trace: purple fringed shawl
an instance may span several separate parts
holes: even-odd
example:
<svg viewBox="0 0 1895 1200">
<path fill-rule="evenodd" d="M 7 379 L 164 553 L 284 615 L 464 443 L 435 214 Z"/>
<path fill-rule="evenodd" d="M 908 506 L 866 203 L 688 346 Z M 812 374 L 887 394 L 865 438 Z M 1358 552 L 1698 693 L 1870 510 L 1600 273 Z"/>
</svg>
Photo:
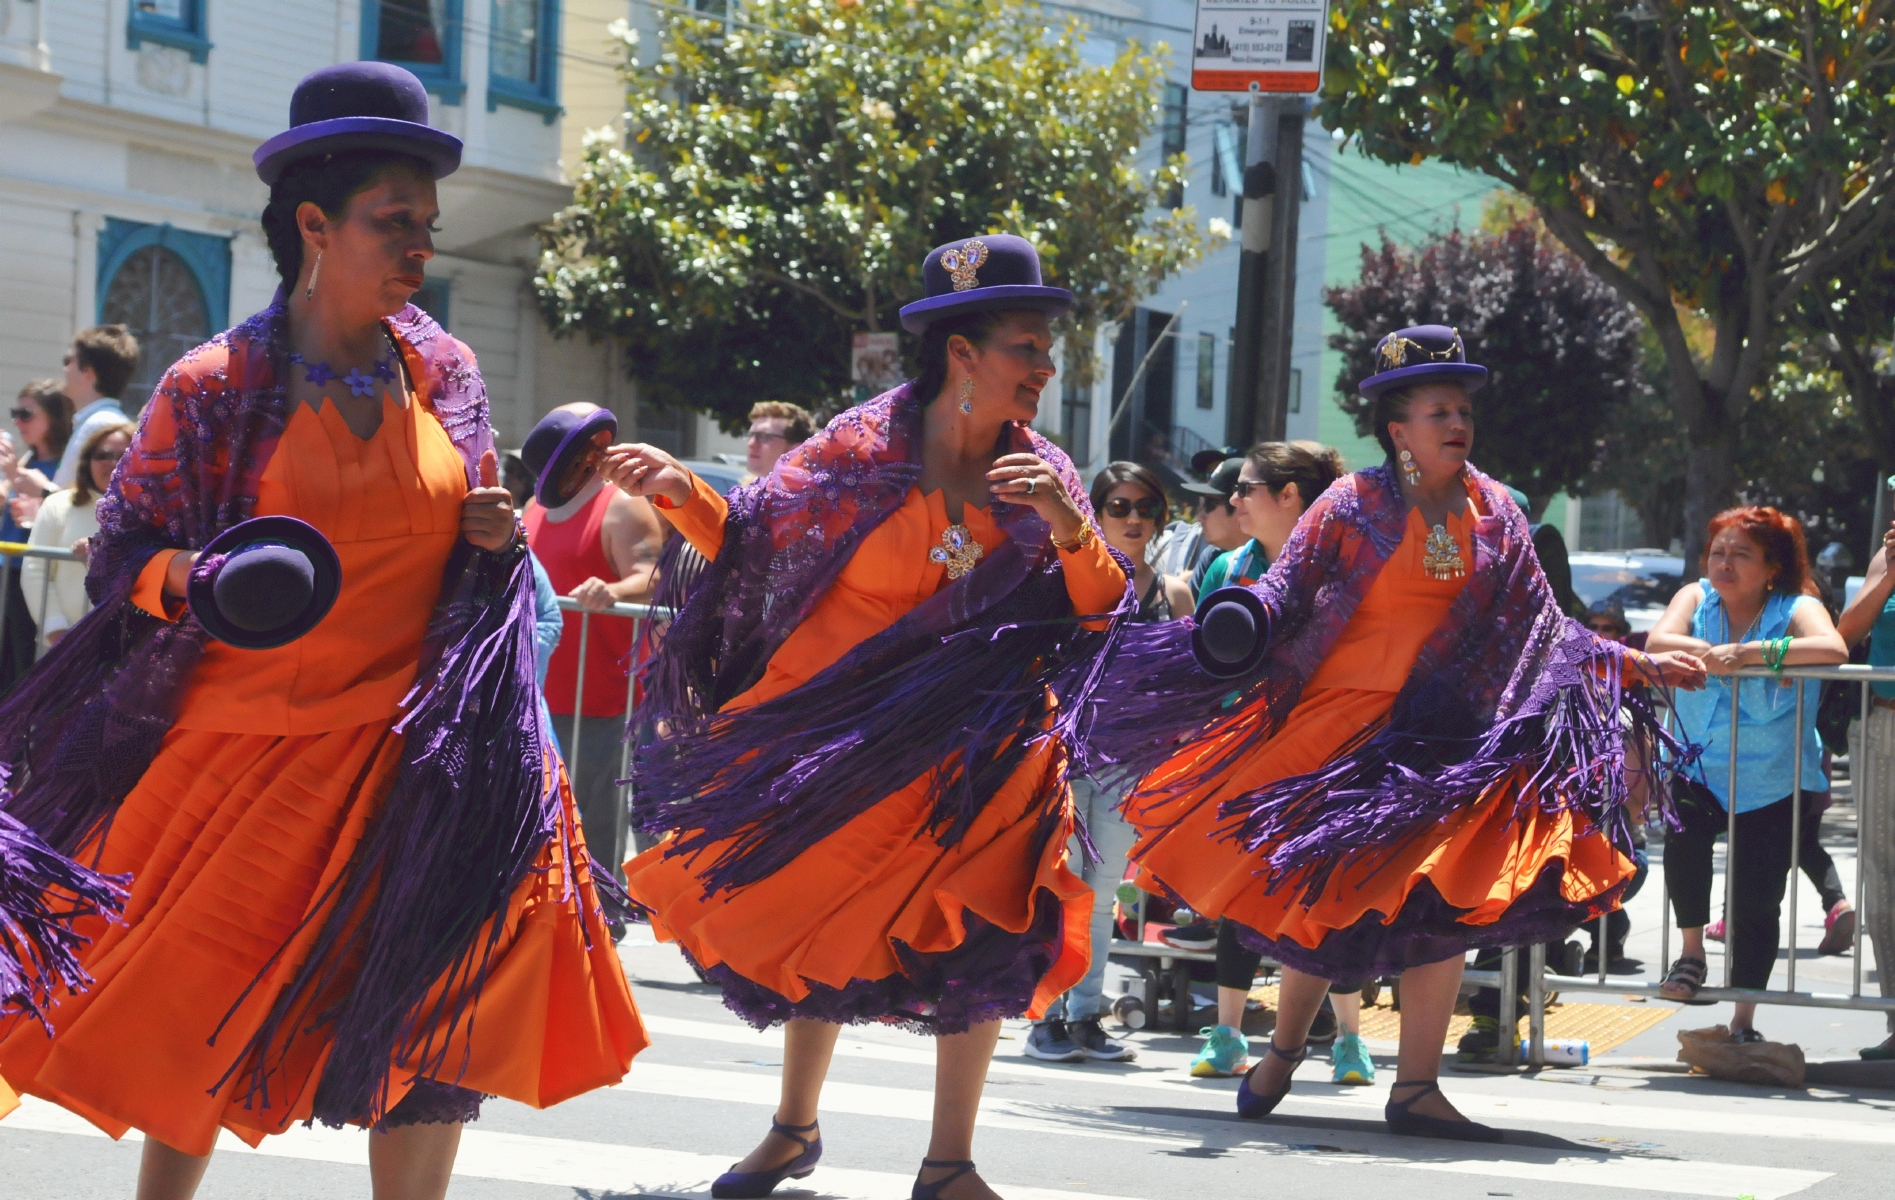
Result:
<svg viewBox="0 0 1895 1200">
<path fill-rule="evenodd" d="M 1386 864 L 1404 846 L 1520 768 L 1527 774 L 1517 802 L 1545 813 L 1579 811 L 1629 855 L 1623 730 L 1619 718 L 1628 660 L 1624 646 L 1600 640 L 1561 611 L 1537 561 L 1525 516 L 1499 485 L 1470 466 L 1466 472 L 1488 516 L 1475 515 L 1468 582 L 1425 644 L 1385 724 L 1367 731 L 1321 768 L 1227 800 L 1220 809 L 1230 832 L 1252 850 L 1268 846 L 1266 889 L 1291 888 L 1311 902 L 1342 866 Z M 1340 479 L 1308 510 L 1268 574 L 1252 588 L 1271 613 L 1271 647 L 1259 668 L 1245 680 L 1215 680 L 1197 668 L 1190 650 L 1191 622 L 1128 627 L 1081 726 L 1091 769 L 1126 779 L 1144 778 L 1198 739 L 1226 737 L 1220 751 L 1181 775 L 1170 772 L 1133 795 L 1143 800 L 1182 796 L 1220 776 L 1279 729 L 1404 535 L 1408 509 L 1386 465 Z M 1641 732 L 1683 754 L 1636 697 L 1629 702 Z"/>
<path fill-rule="evenodd" d="M 447 1042 L 472 1028 L 475 1004 L 511 898 L 560 821 L 535 702 L 532 579 L 522 540 L 503 556 L 459 544 L 450 558 L 413 687 L 396 730 L 406 735 L 397 777 L 348 868 L 305 918 L 320 925 L 313 952 L 298 964 L 255 1038 L 234 1057 L 253 1099 L 263 1098 L 292 1038 L 315 1033 L 336 1043 L 317 1085 L 313 1116 L 330 1124 L 377 1120 L 386 1112 L 393 1061 L 400 1060 L 420 1075 L 456 1077 Z M 144 414 L 137 441 L 101 503 L 86 587 L 96 605 L 0 705 L 0 758 L 17 784 L 0 806 L 69 855 L 101 832 L 152 761 L 189 685 L 207 635 L 188 611 L 175 623 L 160 622 L 131 603 L 133 587 L 151 556 L 166 548 L 196 549 L 254 512 L 258 484 L 288 420 L 286 321 L 279 301 L 185 356 L 166 373 Z M 388 322 L 415 386 L 464 458 L 470 487 L 478 485 L 478 462 L 493 447 L 485 390 L 471 353 L 411 305 Z M 339 998 L 336 983 L 354 975 Z"/>
<path fill-rule="evenodd" d="M 700 875 L 707 894 L 767 877 L 862 812 L 926 774 L 932 780 L 930 834 L 946 847 L 956 844 L 1003 781 L 1043 738 L 1070 744 L 1073 721 L 1123 617 L 1137 609 L 1130 585 L 1114 614 L 1074 614 L 1047 524 L 1029 507 L 995 501 L 989 510 L 1008 539 L 977 566 L 797 689 L 737 713 L 718 711 L 759 680 L 771 655 L 814 608 L 866 537 L 899 507 L 920 476 L 922 407 L 904 385 L 843 414 L 780 461 L 770 477 L 732 491 L 720 554 L 689 577 L 668 575 L 660 601 L 681 608 L 646 670 L 643 718 L 665 733 L 641 752 L 635 794 L 637 822 L 652 833 L 682 831 L 668 853 L 695 854 L 723 844 Z M 1030 451 L 1050 463 L 1090 523 L 1090 504 L 1067 455 L 1031 429 L 1010 424 L 996 453 Z M 1048 836 L 1064 812 L 1065 788 L 1049 789 L 1039 815 Z M 1046 684 L 1058 674 L 1072 681 L 1056 706 Z M 1111 615 L 1106 631 L 1085 630 L 1081 618 Z"/>
<path fill-rule="evenodd" d="M 81 990 L 92 981 L 77 957 L 86 939 L 72 930 L 73 920 L 96 914 L 115 916 L 123 906 L 125 878 L 101 876 L 55 851 L 32 831 L 4 812 L 0 812 L 0 1017 L 23 1011 L 51 1030 L 45 1010 L 59 989 Z"/>
</svg>

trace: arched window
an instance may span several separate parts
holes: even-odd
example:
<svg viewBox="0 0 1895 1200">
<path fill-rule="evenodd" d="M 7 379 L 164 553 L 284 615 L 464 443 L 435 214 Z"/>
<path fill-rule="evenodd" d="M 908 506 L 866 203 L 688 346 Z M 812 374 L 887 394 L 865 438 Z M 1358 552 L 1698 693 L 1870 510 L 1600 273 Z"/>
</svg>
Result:
<svg viewBox="0 0 1895 1200">
<path fill-rule="evenodd" d="M 227 240 L 170 228 L 110 220 L 101 235 L 99 323 L 126 325 L 140 342 L 140 364 L 122 399 L 127 412 L 138 412 L 167 368 L 189 350 L 203 342 L 224 325 L 228 309 L 229 250 Z"/>
</svg>

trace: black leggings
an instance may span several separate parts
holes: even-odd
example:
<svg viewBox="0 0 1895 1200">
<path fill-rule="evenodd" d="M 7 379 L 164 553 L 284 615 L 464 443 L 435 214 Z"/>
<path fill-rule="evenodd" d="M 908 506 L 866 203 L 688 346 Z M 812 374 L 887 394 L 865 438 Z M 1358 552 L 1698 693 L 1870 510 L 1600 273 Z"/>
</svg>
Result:
<svg viewBox="0 0 1895 1200">
<path fill-rule="evenodd" d="M 1792 839 L 1792 798 L 1787 797 L 1772 804 L 1736 815 L 1737 847 L 1730 860 L 1732 908 L 1727 914 L 1727 951 L 1731 956 L 1733 987 L 1758 989 L 1767 986 L 1781 945 L 1780 911 L 1789 879 Z M 1678 925 L 1687 929 L 1709 924 L 1713 883 L 1713 847 L 1718 836 L 1727 830 L 1724 809 L 1709 801 L 1708 792 L 1680 797 L 1679 812 L 1685 828 L 1669 835 L 1664 858 L 1666 881 Z"/>
<path fill-rule="evenodd" d="M 1825 915 L 1846 897 L 1837 869 L 1820 840 L 1822 813 L 1814 802 L 1819 794 L 1804 792 L 1799 857 L 1800 869 L 1819 893 Z"/>
<path fill-rule="evenodd" d="M 1215 969 L 1216 983 L 1220 987 L 1249 991 L 1253 985 L 1262 957 L 1261 953 L 1246 948 L 1239 939 L 1235 925 L 1227 919 L 1219 919 Z"/>
</svg>

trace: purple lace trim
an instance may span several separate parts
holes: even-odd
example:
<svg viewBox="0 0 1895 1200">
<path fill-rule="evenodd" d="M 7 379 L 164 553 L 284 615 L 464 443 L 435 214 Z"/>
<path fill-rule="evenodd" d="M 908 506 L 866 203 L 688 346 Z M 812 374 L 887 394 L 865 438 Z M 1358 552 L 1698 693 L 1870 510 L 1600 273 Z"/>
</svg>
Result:
<svg viewBox="0 0 1895 1200">
<path fill-rule="evenodd" d="M 982 1022 L 1018 1016 L 1027 1011 L 1040 981 L 1056 962 L 1063 937 L 1064 911 L 1053 895 L 1043 889 L 1036 895 L 1034 917 L 1025 933 L 1010 933 L 968 910 L 964 915 L 966 939 L 952 950 L 928 955 L 898 945 L 902 971 L 879 980 L 855 979 L 840 989 L 811 981 L 809 995 L 799 1002 L 737 974 L 725 964 L 703 969 L 685 952 L 697 971 L 723 990 L 726 1007 L 759 1030 L 790 1020 L 816 1020 L 840 1025 L 886 1023 L 928 1036 L 961 1033 Z"/>
<path fill-rule="evenodd" d="M 1314 950 L 1290 938 L 1274 939 L 1238 922 L 1232 921 L 1244 945 L 1296 970 L 1333 981 L 1360 983 L 1465 954 L 1469 949 L 1524 945 L 1556 940 L 1616 906 L 1631 882 L 1630 877 L 1590 900 L 1572 903 L 1562 897 L 1563 863 L 1550 863 L 1536 880 L 1492 924 L 1475 926 L 1460 921 L 1470 910 L 1449 905 L 1429 880 L 1418 881 L 1393 921 L 1384 925 L 1384 914 L 1372 910 L 1346 928 L 1331 931 Z"/>
<path fill-rule="evenodd" d="M 479 1092 L 431 1079 L 418 1079 L 408 1092 L 373 1128 L 375 1132 L 387 1132 L 392 1129 L 423 1124 L 465 1124 L 477 1120 L 485 1097 Z M 343 1123 L 324 1120 L 326 1124 L 338 1127 Z"/>
</svg>

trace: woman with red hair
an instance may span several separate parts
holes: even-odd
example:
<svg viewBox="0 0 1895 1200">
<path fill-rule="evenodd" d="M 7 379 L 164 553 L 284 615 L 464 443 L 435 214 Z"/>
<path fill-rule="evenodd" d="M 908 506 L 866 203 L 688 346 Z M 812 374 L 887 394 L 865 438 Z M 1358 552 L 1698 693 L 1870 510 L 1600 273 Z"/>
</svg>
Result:
<svg viewBox="0 0 1895 1200">
<path fill-rule="evenodd" d="M 1697 655 L 1717 681 L 1700 693 L 1679 693 L 1673 702 L 1686 740 L 1704 747 L 1704 754 L 1675 792 L 1682 828 L 1671 835 L 1665 857 L 1666 880 L 1682 936 L 1682 952 L 1661 988 L 1664 997 L 1691 1004 L 1705 981 L 1704 928 L 1709 918 L 1714 843 L 1736 813 L 1736 833 L 1727 868 L 1733 874 L 1727 936 L 1732 987 L 1765 988 L 1779 951 L 1781 907 L 1792 863 L 1794 793 L 1828 791 L 1816 729 L 1817 689 L 1806 684 L 1799 726 L 1796 687 L 1786 680 L 1730 678 L 1741 667 L 1840 663 L 1848 660 L 1847 648 L 1817 596 L 1800 523 L 1771 507 L 1726 509 L 1710 521 L 1701 580 L 1680 590 L 1648 637 L 1649 652 L 1682 651 Z M 1762 1041 L 1753 1024 L 1755 1004 L 1738 1003 L 1730 1027 L 1735 1041 Z M 1730 768 L 1733 702 L 1737 710 L 1735 789 Z M 1795 775 L 1798 739 L 1803 743 L 1801 781 Z"/>
</svg>

